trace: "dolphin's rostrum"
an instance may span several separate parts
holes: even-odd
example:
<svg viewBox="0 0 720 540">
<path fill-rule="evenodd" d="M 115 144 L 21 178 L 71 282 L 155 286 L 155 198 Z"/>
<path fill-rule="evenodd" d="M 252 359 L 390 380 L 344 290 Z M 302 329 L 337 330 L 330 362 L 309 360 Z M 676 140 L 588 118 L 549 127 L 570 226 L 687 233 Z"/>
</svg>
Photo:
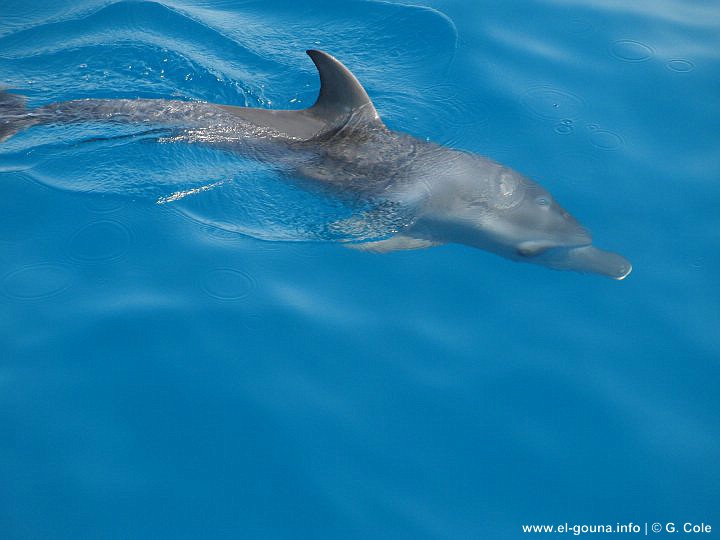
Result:
<svg viewBox="0 0 720 540">
<path fill-rule="evenodd" d="M 373 202 L 375 208 L 340 226 L 357 227 L 381 218 L 386 208 L 400 208 L 409 217 L 390 235 L 375 241 L 346 244 L 353 248 L 380 253 L 458 243 L 490 251 L 513 260 L 535 263 L 557 269 L 601 274 L 623 280 L 633 268 L 622 256 L 593 247 L 590 235 L 543 187 L 513 170 L 485 157 L 423 141 L 403 133 L 391 131 L 384 125 L 364 88 L 347 68 L 327 53 L 311 49 L 308 53 L 318 69 L 321 82 L 319 97 L 312 107 L 302 110 L 272 110 L 162 99 L 79 100 L 55 103 L 28 110 L 21 95 L 0 91 L 0 142 L 33 125 L 97 121 L 167 127 L 175 130 L 174 140 L 208 144 L 237 152 L 270 164 L 286 175 L 318 183 L 338 197 L 354 197 Z"/>
</svg>

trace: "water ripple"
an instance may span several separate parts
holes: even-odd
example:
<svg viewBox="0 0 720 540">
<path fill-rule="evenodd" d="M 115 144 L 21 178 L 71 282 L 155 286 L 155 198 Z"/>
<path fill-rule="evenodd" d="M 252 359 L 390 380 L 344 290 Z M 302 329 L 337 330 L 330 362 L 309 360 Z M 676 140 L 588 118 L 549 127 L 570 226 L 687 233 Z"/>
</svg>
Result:
<svg viewBox="0 0 720 540">
<path fill-rule="evenodd" d="M 25 266 L 9 273 L 2 280 L 2 291 L 6 297 L 19 301 L 38 301 L 48 299 L 59 295 L 68 289 L 74 280 L 75 274 L 71 267 L 57 263 L 39 263 Z"/>
<path fill-rule="evenodd" d="M 591 143 L 602 150 L 616 150 L 624 144 L 623 138 L 618 134 L 610 130 L 602 129 L 595 125 L 589 125 L 588 129 L 590 133 L 589 138 Z"/>
<path fill-rule="evenodd" d="M 654 54 L 653 49 L 649 46 L 638 41 L 630 40 L 618 40 L 612 44 L 611 51 L 613 55 L 621 60 L 629 62 L 643 62 L 649 60 Z"/>
<path fill-rule="evenodd" d="M 132 234 L 129 227 L 117 221 L 101 220 L 89 223 L 76 232 L 70 240 L 69 249 L 70 257 L 81 262 L 110 262 L 121 258 L 127 251 L 132 239 Z"/>
<path fill-rule="evenodd" d="M 223 301 L 238 301 L 248 296 L 255 285 L 255 280 L 248 274 L 232 268 L 215 268 L 204 275 L 202 279 L 202 289 L 207 295 L 216 300 Z"/>
<path fill-rule="evenodd" d="M 691 71 L 696 67 L 692 61 L 685 59 L 672 59 L 667 62 L 668 69 L 681 73 L 686 73 Z"/>
<path fill-rule="evenodd" d="M 548 85 L 543 85 L 529 89 L 521 98 L 521 103 L 535 116 L 545 119 L 560 120 L 577 118 L 584 106 L 584 102 L 581 97 L 569 91 Z"/>
</svg>

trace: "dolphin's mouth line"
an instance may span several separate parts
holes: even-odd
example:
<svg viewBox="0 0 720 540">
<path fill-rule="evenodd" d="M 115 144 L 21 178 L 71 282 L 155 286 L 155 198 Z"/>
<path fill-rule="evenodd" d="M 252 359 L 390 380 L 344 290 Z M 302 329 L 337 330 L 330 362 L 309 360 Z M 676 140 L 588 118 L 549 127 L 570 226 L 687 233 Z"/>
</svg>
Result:
<svg viewBox="0 0 720 540">
<path fill-rule="evenodd" d="M 525 258 L 529 258 L 536 257 L 554 252 L 555 251 L 566 251 L 591 246 L 593 242 L 588 242 L 568 244 L 556 244 L 548 242 L 541 242 L 532 241 L 519 244 L 516 248 L 517 254 Z"/>
</svg>

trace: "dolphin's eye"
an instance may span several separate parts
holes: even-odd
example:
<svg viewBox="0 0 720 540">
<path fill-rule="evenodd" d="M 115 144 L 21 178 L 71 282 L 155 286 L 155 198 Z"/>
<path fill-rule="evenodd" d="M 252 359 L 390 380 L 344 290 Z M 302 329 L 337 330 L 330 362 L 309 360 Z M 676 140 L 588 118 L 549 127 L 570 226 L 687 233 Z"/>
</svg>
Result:
<svg viewBox="0 0 720 540">
<path fill-rule="evenodd" d="M 540 196 L 535 199 L 536 204 L 539 206 L 543 207 L 547 207 L 551 204 L 548 198 L 544 196 Z"/>
</svg>

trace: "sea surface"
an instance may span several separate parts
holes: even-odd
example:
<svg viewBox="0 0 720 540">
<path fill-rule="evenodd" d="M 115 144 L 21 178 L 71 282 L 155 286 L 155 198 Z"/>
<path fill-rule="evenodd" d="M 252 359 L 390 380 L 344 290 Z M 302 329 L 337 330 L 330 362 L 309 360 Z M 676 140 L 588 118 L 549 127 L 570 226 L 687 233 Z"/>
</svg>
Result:
<svg viewBox="0 0 720 540">
<path fill-rule="evenodd" d="M 34 106 L 78 98 L 169 98 L 291 110 L 312 105 L 320 82 L 305 49 L 324 49 L 345 63 L 365 86 L 388 127 L 494 158 L 539 181 L 593 233 L 596 245 L 626 255 L 635 271 L 622 282 L 509 261 L 459 244 L 379 256 L 347 249 L 323 227 L 347 209 L 235 154 L 158 138 L 133 126 L 93 124 L 36 127 L 0 144 L 0 539 L 504 539 L 553 536 L 522 533 L 523 524 L 711 524 L 712 532 L 694 537 L 718 538 L 720 520 L 720 3 L 696 0 L 626 0 L 199 1 L 0 0 L 0 82 Z"/>
</svg>

